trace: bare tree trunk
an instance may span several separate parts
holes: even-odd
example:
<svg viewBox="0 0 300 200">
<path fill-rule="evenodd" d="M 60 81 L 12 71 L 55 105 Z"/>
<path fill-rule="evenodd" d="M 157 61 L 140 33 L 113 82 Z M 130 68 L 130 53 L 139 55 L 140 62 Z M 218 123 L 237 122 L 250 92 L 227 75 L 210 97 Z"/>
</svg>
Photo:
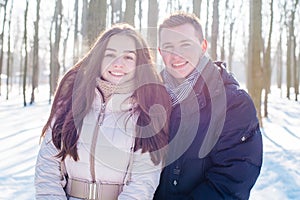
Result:
<svg viewBox="0 0 300 200">
<path fill-rule="evenodd" d="M 157 31 L 158 13 L 158 4 L 157 0 L 148 0 L 148 31 L 147 29 L 148 40 L 150 47 L 153 51 L 153 57 L 156 62 L 157 54 L 156 48 L 157 46 Z"/>
<path fill-rule="evenodd" d="M 277 86 L 280 90 L 281 89 L 282 79 L 282 65 L 283 67 L 282 60 L 282 35 L 280 32 L 279 41 L 277 47 L 277 54 L 276 52 L 277 61 L 276 59 L 277 65 Z"/>
<path fill-rule="evenodd" d="M 10 60 L 11 62 L 11 43 L 10 45 L 11 41 L 11 24 L 12 14 L 13 4 L 13 0 L 12 0 L 11 5 L 9 17 L 8 24 L 8 35 L 7 48 L 8 46 L 7 55 L 7 71 L 6 88 L 7 88 L 6 91 L 6 100 L 8 100 L 9 92 L 9 82 L 11 77 L 10 74 L 11 74 L 10 72 L 11 64 Z"/>
<path fill-rule="evenodd" d="M 287 43 L 286 66 L 286 83 L 287 91 L 286 96 L 289 100 L 290 98 L 290 91 L 292 84 L 292 79 L 291 74 L 292 72 L 291 68 L 292 62 L 291 64 L 292 58 L 292 41 L 293 29 L 292 20 L 290 20 L 289 23 L 288 28 L 287 39 Z"/>
<path fill-rule="evenodd" d="M 292 21 L 291 28 L 292 29 L 290 33 L 291 33 L 291 53 L 292 73 L 293 84 L 295 91 L 295 101 L 297 101 L 297 93 L 299 93 L 299 91 L 297 91 L 299 87 L 297 79 L 297 68 L 296 51 L 296 38 L 294 28 L 295 30 L 295 14 L 297 10 L 297 6 L 299 2 L 299 0 L 296 0 L 294 3 L 292 10 L 291 21 Z"/>
<path fill-rule="evenodd" d="M 211 41 L 208 37 L 208 31 L 209 17 L 209 0 L 207 0 L 206 14 L 206 18 L 205 33 L 205 38 L 210 41 Z"/>
<path fill-rule="evenodd" d="M 124 17 L 124 14 L 122 10 L 123 2 L 123 0 L 118 0 L 117 3 L 118 1 L 117 7 L 117 11 L 119 14 L 119 16 L 117 15 L 119 17 L 117 21 L 115 22 L 122 22 Z"/>
<path fill-rule="evenodd" d="M 68 44 L 68 41 L 71 28 L 73 24 L 73 20 L 71 18 L 70 20 L 69 10 L 66 18 L 64 21 L 66 21 L 67 25 L 67 31 L 66 36 L 63 40 L 63 53 L 62 60 L 63 74 L 67 71 L 66 64 L 66 56 Z M 74 46 L 73 49 L 75 48 Z"/>
<path fill-rule="evenodd" d="M 262 127 L 261 108 L 261 104 L 262 82 L 262 71 L 260 58 L 261 48 L 261 41 L 262 43 L 261 35 L 261 31 L 262 17 L 261 13 L 262 1 L 260 0 L 254 0 L 250 2 L 250 13 L 249 46 L 249 50 L 248 54 L 249 56 L 248 65 L 248 73 L 250 73 L 248 77 L 251 80 L 248 80 L 248 90 L 254 102 L 256 108 L 259 121 Z"/>
<path fill-rule="evenodd" d="M 81 25 L 82 42 L 82 52 L 80 54 L 83 52 L 87 52 L 89 46 L 88 43 L 88 0 L 83 0 L 82 3 L 82 8 Z"/>
<path fill-rule="evenodd" d="M 3 68 L 3 54 L 4 48 L 3 50 L 4 40 L 5 26 L 6 22 L 7 6 L 8 0 L 5 0 L 3 6 L 4 10 L 4 14 L 2 28 L 2 32 L 0 36 L 0 43 L 1 47 L 0 54 L 0 97 L 1 95 L 1 82 L 2 84 L 1 76 Z"/>
<path fill-rule="evenodd" d="M 79 26 L 78 21 L 78 17 L 79 19 L 78 14 L 79 14 L 78 11 L 79 7 L 78 9 L 78 0 L 75 0 L 74 11 L 75 18 L 74 31 L 74 40 L 73 57 L 73 63 L 74 65 L 77 61 L 79 57 L 79 46 L 78 31 L 79 33 L 78 26 Z"/>
<path fill-rule="evenodd" d="M 121 0 L 111 0 L 111 8 L 112 6 L 111 13 L 111 24 L 118 23 L 123 21 L 122 4 L 123 1 Z M 140 1 L 141 3 L 141 0 Z"/>
<path fill-rule="evenodd" d="M 229 16 L 228 18 L 229 13 L 227 12 L 233 12 L 229 10 L 229 4 L 228 6 L 229 0 L 226 0 L 225 7 L 225 18 L 223 26 L 222 38 L 221 53 L 221 60 L 225 60 L 225 43 L 226 25 L 228 22 L 228 20 Z"/>
<path fill-rule="evenodd" d="M 27 41 L 27 23 L 28 7 L 28 1 L 30 0 L 26 0 L 26 6 L 24 16 L 24 45 L 25 57 L 24 64 L 23 81 L 23 105 L 26 106 L 27 106 L 26 99 L 26 86 L 27 72 L 28 62 L 28 58 Z"/>
<path fill-rule="evenodd" d="M 21 95 L 23 81 L 22 80 L 23 76 L 22 78 L 22 72 L 24 71 L 23 68 L 23 61 L 24 57 L 22 56 L 21 57 L 20 62 L 20 66 L 19 70 L 20 68 L 19 73 L 20 71 L 19 78 L 19 95 Z M 22 42 L 19 54 L 22 55 L 23 49 L 24 42 L 24 38 L 23 37 Z"/>
<path fill-rule="evenodd" d="M 12 48 L 13 55 L 11 61 L 11 65 L 13 69 L 11 71 L 11 76 L 15 78 L 12 80 L 10 84 L 11 84 L 11 91 L 13 87 L 13 82 L 17 82 L 19 84 L 17 85 L 18 91 L 19 96 L 21 93 L 21 78 L 20 73 L 21 71 L 22 73 L 22 69 L 18 71 L 20 72 L 19 73 L 14 76 L 13 75 L 13 73 L 16 67 L 15 66 L 15 60 L 19 61 L 16 63 L 21 65 L 19 66 L 22 66 L 22 62 L 23 56 L 18 56 L 20 57 L 19 60 L 16 58 L 15 58 L 17 54 L 22 55 L 21 53 L 23 49 L 22 48 L 22 40 L 20 44 L 20 36 L 22 39 L 22 35 L 20 34 L 15 34 L 14 37 L 14 41 L 13 50 Z M 20 22 L 18 19 L 16 26 L 15 32 L 17 33 L 21 33 L 20 28 Z"/>
<path fill-rule="evenodd" d="M 217 58 L 217 45 L 219 29 L 219 9 L 218 11 L 219 4 L 219 0 L 214 0 L 213 5 L 213 18 L 211 34 L 211 56 L 212 60 L 216 60 Z"/>
<path fill-rule="evenodd" d="M 32 81 L 32 86 L 31 99 L 30 104 L 33 104 L 35 101 L 35 90 L 38 86 L 39 74 L 39 36 L 39 23 L 40 17 L 39 13 L 40 9 L 40 1 L 42 0 L 37 0 L 36 11 L 36 20 L 34 23 L 35 34 L 34 37 L 33 58 L 33 62 Z"/>
<path fill-rule="evenodd" d="M 115 15 L 114 17 L 115 13 L 115 2 L 112 0 L 110 2 L 111 10 L 111 14 L 110 23 L 113 24 L 115 23 Z"/>
<path fill-rule="evenodd" d="M 233 11 L 236 4 L 234 2 L 233 7 L 229 8 L 229 10 L 231 10 L 230 16 L 231 14 L 231 20 L 229 26 L 229 42 L 228 47 L 229 45 L 228 62 L 228 69 L 229 71 L 233 71 L 232 63 L 235 47 L 234 49 L 234 44 L 233 44 L 235 40 L 233 42 L 233 32 L 236 19 L 236 16 L 233 15 Z M 243 1 L 241 1 L 239 6 L 238 11 L 239 12 L 241 13 L 242 8 L 243 4 Z"/>
<path fill-rule="evenodd" d="M 293 0 L 293 4 L 291 8 L 291 12 L 286 12 L 288 13 L 292 13 L 289 15 L 287 14 L 286 18 L 288 22 L 287 42 L 287 54 L 286 74 L 287 88 L 287 92 L 286 96 L 289 100 L 290 98 L 290 90 L 293 84 L 292 82 L 293 80 L 291 79 L 295 77 L 292 76 L 292 73 L 294 73 L 294 60 L 295 55 L 293 47 L 294 42 L 295 38 L 294 28 L 295 14 L 297 5 L 299 1 L 300 0 L 296 0 L 295 3 Z"/>
<path fill-rule="evenodd" d="M 270 24 L 268 38 L 267 46 L 266 50 L 264 54 L 264 66 L 263 70 L 264 74 L 264 88 L 265 92 L 264 97 L 264 117 L 268 117 L 268 96 L 270 92 L 271 80 L 271 75 L 272 71 L 271 66 L 271 40 L 273 28 L 273 0 L 271 0 L 270 5 L 270 16 L 271 14 L 270 20 Z"/>
<path fill-rule="evenodd" d="M 299 100 L 297 98 L 297 93 L 300 91 L 297 91 L 298 89 L 297 72 L 297 65 L 296 50 L 296 39 L 297 38 L 293 37 L 292 44 L 292 56 L 293 72 L 293 83 L 295 95 L 295 101 Z"/>
<path fill-rule="evenodd" d="M 232 22 L 230 23 L 230 27 L 229 42 L 229 48 L 228 63 L 228 69 L 229 71 L 233 71 L 232 67 L 232 63 L 234 52 L 234 48 L 232 44 L 232 40 L 233 42 L 232 38 L 233 34 L 234 22 Z"/>
<path fill-rule="evenodd" d="M 139 21 L 139 29 L 141 33 L 142 27 L 142 16 L 143 18 L 142 11 L 143 11 L 142 8 L 142 0 L 139 0 L 139 15 L 138 13 Z M 157 5 L 157 1 L 155 0 L 155 1 Z"/>
<path fill-rule="evenodd" d="M 102 32 L 106 27 L 106 21 L 107 5 L 106 1 L 96 0 L 90 0 L 88 8 L 88 17 L 87 21 L 88 27 L 87 26 L 88 33 L 87 31 L 88 40 L 88 44 L 89 46 L 92 45 L 98 36 L 100 32 Z"/>
<path fill-rule="evenodd" d="M 53 61 L 53 47 L 52 43 L 53 43 L 52 37 L 52 33 L 54 21 L 54 18 L 52 18 L 50 27 L 49 36 L 49 40 L 50 56 L 50 61 L 49 66 L 50 70 L 49 77 L 49 104 L 51 103 L 52 91 L 54 91 L 52 81 L 52 77 Z"/>
<path fill-rule="evenodd" d="M 63 73 L 64 73 L 67 71 L 66 66 L 66 62 L 65 64 L 66 60 L 67 45 L 68 47 L 67 43 L 68 39 L 71 26 L 71 24 L 70 24 L 67 29 L 67 34 L 63 41 L 63 62 L 62 60 L 63 68 Z"/>
<path fill-rule="evenodd" d="M 296 101 L 298 101 L 299 90 L 300 78 L 300 52 L 299 52 L 297 64 L 296 69 L 297 67 L 297 73 L 295 88 Z"/>
<path fill-rule="evenodd" d="M 202 0 L 193 0 L 193 13 L 199 18 L 200 18 L 201 10 L 201 8 Z"/>
<path fill-rule="evenodd" d="M 52 47 L 52 51 L 51 62 L 52 64 L 50 69 L 51 83 L 51 90 L 52 88 L 51 94 L 53 95 L 57 86 L 57 82 L 59 77 L 60 68 L 59 57 L 59 53 L 61 34 L 62 13 L 62 2 L 61 0 L 57 0 L 56 3 L 55 10 L 53 18 L 53 20 L 55 27 L 55 34 L 54 43 Z"/>
<path fill-rule="evenodd" d="M 134 26 L 135 22 L 134 24 L 135 10 L 135 6 L 136 0 L 126 0 L 126 7 L 124 15 L 124 22 L 126 22 Z"/>
</svg>

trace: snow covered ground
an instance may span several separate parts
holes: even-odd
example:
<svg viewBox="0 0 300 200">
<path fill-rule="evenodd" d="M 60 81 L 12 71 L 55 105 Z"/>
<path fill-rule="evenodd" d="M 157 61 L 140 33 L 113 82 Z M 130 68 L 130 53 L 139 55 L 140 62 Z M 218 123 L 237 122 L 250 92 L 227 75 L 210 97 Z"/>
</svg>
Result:
<svg viewBox="0 0 300 200">
<path fill-rule="evenodd" d="M 43 124 L 46 122 L 50 109 L 47 98 L 47 88 L 40 87 L 40 91 L 36 96 L 37 103 L 31 106 L 23 107 L 22 95 L 12 94 L 7 102 L 2 94 L 0 98 L 0 200 L 9 199 L 16 199 L 29 200 L 34 199 L 34 189 L 33 185 L 34 167 L 39 147 L 39 138 Z M 300 128 L 300 103 L 281 98 L 278 90 L 274 88 L 270 97 L 269 108 L 269 118 L 263 120 L 264 126 L 262 130 L 263 134 L 264 148 L 264 160 L 261 174 L 251 193 L 250 200 L 274 200 L 299 199 L 300 195 Z M 2 92 L 6 91 L 3 88 Z"/>
</svg>

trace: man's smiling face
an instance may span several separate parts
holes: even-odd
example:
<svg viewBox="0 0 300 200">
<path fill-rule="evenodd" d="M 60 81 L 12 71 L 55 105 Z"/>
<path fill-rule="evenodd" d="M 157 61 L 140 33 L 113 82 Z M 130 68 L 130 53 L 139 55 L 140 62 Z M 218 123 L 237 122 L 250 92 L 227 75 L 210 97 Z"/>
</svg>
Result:
<svg viewBox="0 0 300 200">
<path fill-rule="evenodd" d="M 200 39 L 197 35 L 194 27 L 191 24 L 187 23 L 185 24 L 169 28 L 162 28 L 160 35 L 160 39 L 159 50 L 165 64 L 167 70 L 170 74 L 176 78 L 185 78 L 194 70 L 203 54 L 203 48 Z"/>
</svg>

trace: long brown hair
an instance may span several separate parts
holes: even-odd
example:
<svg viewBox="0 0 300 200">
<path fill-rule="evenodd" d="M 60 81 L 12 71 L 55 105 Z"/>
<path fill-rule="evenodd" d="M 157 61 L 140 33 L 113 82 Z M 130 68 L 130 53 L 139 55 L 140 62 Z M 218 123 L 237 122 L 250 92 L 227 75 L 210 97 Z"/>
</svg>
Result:
<svg viewBox="0 0 300 200">
<path fill-rule="evenodd" d="M 133 95 L 138 106 L 135 111 L 139 113 L 136 129 L 137 136 L 135 140 L 135 151 L 142 149 L 142 152 L 150 152 L 152 161 L 156 164 L 163 160 L 168 139 L 168 132 L 169 118 L 171 109 L 169 96 L 164 87 L 161 78 L 155 69 L 147 44 L 132 26 L 125 24 L 118 24 L 104 32 L 99 36 L 90 51 L 64 75 L 60 82 L 56 91 L 52 107 L 49 118 L 42 131 L 42 138 L 45 134 L 48 128 L 52 128 L 52 138 L 54 144 L 59 151 L 58 157 L 64 159 L 68 154 L 76 161 L 79 159 L 77 151 L 77 143 L 83 120 L 91 107 L 95 94 L 96 78 L 101 76 L 101 64 L 104 56 L 104 52 L 110 37 L 117 34 L 123 34 L 132 38 L 135 42 L 137 52 L 137 66 L 135 75 L 135 79 L 138 86 Z M 162 115 L 162 109 L 157 112 L 150 112 L 155 105 L 161 105 L 164 111 Z"/>
</svg>

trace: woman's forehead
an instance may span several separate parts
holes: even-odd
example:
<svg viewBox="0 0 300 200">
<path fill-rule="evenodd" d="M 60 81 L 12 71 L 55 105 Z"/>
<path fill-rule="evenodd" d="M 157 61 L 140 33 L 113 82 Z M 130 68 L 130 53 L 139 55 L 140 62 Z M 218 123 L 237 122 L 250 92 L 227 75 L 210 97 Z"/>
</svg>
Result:
<svg viewBox="0 0 300 200">
<path fill-rule="evenodd" d="M 132 51 L 136 52 L 136 47 L 134 39 L 132 37 L 125 35 L 124 35 L 117 34 L 110 37 L 107 44 L 106 49 L 118 51 L 122 52 L 127 51 L 133 52 Z"/>
</svg>

